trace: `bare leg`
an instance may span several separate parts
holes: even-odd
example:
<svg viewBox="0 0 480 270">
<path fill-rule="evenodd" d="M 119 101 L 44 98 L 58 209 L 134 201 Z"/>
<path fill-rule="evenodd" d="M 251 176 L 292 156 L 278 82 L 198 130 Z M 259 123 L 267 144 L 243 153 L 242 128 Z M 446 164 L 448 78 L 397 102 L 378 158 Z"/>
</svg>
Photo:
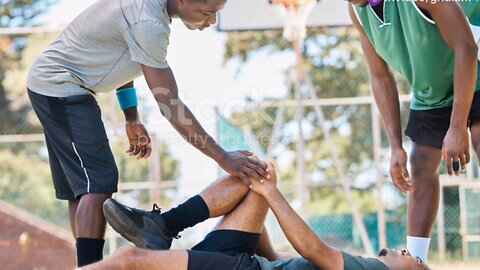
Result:
<svg viewBox="0 0 480 270">
<path fill-rule="evenodd" d="M 224 215 L 228 213 L 234 209 L 242 200 L 249 191 L 248 187 L 237 177 L 229 175 L 231 176 L 226 176 L 218 180 L 212 184 L 199 194 L 208 206 L 210 214 L 210 218 L 217 217 Z"/>
<path fill-rule="evenodd" d="M 252 191 L 250 191 L 242 202 L 232 211 L 224 216 L 220 222 L 215 226 L 214 230 L 234 230 L 255 233 L 261 233 L 263 228 L 264 222 L 269 209 L 268 205 L 265 200 L 262 196 Z"/>
<path fill-rule="evenodd" d="M 105 200 L 111 197 L 111 194 L 98 194 L 90 193 L 82 196 L 78 204 L 76 214 L 75 220 L 76 238 L 84 238 L 103 239 L 105 234 L 106 225 L 106 221 L 103 212 L 102 207 Z"/>
<path fill-rule="evenodd" d="M 274 249 L 272 244 L 270 240 L 268 232 L 265 227 L 264 227 L 259 239 L 259 241 L 256 248 L 255 249 L 255 253 L 260 256 L 264 257 L 271 261 L 277 260 L 278 256 L 275 250 Z"/>
<path fill-rule="evenodd" d="M 472 145 L 476 155 L 477 159 L 479 162 L 480 165 L 480 121 L 476 121 L 472 123 L 471 128 L 471 135 Z"/>
<path fill-rule="evenodd" d="M 76 231 L 75 223 L 77 210 L 79 202 L 81 202 L 78 200 L 70 200 L 68 201 L 69 215 L 69 221 L 72 233 L 74 238 L 77 238 Z"/>
<path fill-rule="evenodd" d="M 410 158 L 411 166 L 411 176 L 415 186 L 415 190 L 409 194 L 408 211 L 408 235 L 418 237 L 430 237 L 431 231 L 437 215 L 439 202 L 439 194 L 440 190 L 438 169 L 441 159 L 441 150 L 435 148 L 419 145 L 414 143 Z"/>
<path fill-rule="evenodd" d="M 268 210 L 268 206 L 262 196 L 250 191 L 237 177 L 227 176 L 214 183 L 200 194 L 211 210 L 211 217 L 220 215 L 223 212 L 228 213 L 215 228 L 217 230 L 228 229 L 256 233 L 260 233 Z M 121 249 L 111 256 L 98 263 L 82 268 L 84 270 L 108 270 L 112 269 L 133 270 L 153 269 L 158 270 L 186 270 L 188 266 L 188 253 L 185 251 L 154 251 L 129 247 Z"/>
<path fill-rule="evenodd" d="M 143 270 L 147 269 L 152 270 L 187 270 L 188 264 L 188 256 L 186 251 L 155 251 L 137 248 L 129 246 L 130 247 L 123 247 L 116 251 L 113 255 L 108 257 L 102 261 L 80 268 L 83 270 Z"/>
</svg>

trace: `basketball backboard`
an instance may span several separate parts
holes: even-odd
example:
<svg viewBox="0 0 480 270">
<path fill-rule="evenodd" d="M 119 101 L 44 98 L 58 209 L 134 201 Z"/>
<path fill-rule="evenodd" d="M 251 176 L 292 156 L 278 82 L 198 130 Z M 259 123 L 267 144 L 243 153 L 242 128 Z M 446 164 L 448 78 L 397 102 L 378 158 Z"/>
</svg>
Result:
<svg viewBox="0 0 480 270">
<path fill-rule="evenodd" d="M 228 0 L 223 10 L 219 12 L 218 29 L 221 31 L 265 30 L 278 29 L 284 29 L 284 19 L 281 12 L 281 7 L 278 5 L 271 4 L 269 0 Z M 348 13 L 347 1 L 343 0 L 319 0 L 315 5 L 309 16 L 307 23 L 307 27 L 344 26 L 352 24 Z"/>
</svg>

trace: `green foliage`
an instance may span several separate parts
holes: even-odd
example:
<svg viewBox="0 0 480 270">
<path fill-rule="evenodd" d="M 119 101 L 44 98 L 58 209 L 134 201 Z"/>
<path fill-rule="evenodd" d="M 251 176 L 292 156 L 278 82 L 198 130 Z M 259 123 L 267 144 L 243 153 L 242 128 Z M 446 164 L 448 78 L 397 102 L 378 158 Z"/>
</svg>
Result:
<svg viewBox="0 0 480 270">
<path fill-rule="evenodd" d="M 0 152 L 0 198 L 5 201 L 12 202 L 16 205 L 29 211 L 41 217 L 67 227 L 68 225 L 66 203 L 58 200 L 55 197 L 54 191 L 50 174 L 50 170 L 47 161 L 43 160 L 32 155 L 27 155 L 23 153 L 18 153 L 7 149 Z"/>
<path fill-rule="evenodd" d="M 66 203 L 56 199 L 53 186 L 44 143 L 16 143 L 0 144 L 0 199 L 5 200 L 62 226 L 68 227 Z M 26 79 L 29 66 L 41 51 L 43 51 L 59 33 L 29 35 L 25 37 L 11 37 L 7 39 L 5 50 L 1 51 L 0 76 L 0 134 L 19 134 L 42 133 L 42 129 L 36 116 L 31 108 L 26 91 Z M 112 147 L 120 173 L 120 181 L 125 182 L 148 181 L 149 160 L 136 160 L 125 153 L 127 145 L 122 114 L 118 108 L 114 95 L 99 95 L 99 103 L 104 113 L 102 117 L 107 129 L 121 135 L 126 140 L 119 142 L 113 142 Z M 36 1 L 0 1 L 0 13 L 4 16 L 12 16 L 9 20 L 2 17 L 1 23 L 12 21 L 7 25 L 14 26 L 29 25 L 33 23 L 32 18 L 42 10 L 46 9 L 52 1 Z M 162 178 L 170 180 L 175 178 L 178 166 L 178 162 L 171 157 L 166 144 L 162 142 L 156 142 L 159 146 L 159 157 L 161 165 Z M 4 44 L 5 39 L 0 38 L 0 45 Z M 142 192 L 142 200 L 148 200 Z"/>
<path fill-rule="evenodd" d="M 27 133 L 39 130 L 38 128 L 32 127 L 26 119 L 28 119 L 28 107 L 26 103 L 18 102 L 5 87 L 4 80 L 11 75 L 11 70 L 18 68 L 26 42 L 26 38 L 21 36 L 2 36 L 0 39 L 0 120 L 2 124 L 0 127 L 0 134 L 8 134 Z M 14 27 L 29 26 L 34 24 L 38 16 L 45 12 L 54 1 L 50 0 L 2 0 L 0 3 L 0 27 Z"/>
<path fill-rule="evenodd" d="M 309 216 L 335 213 L 336 214 L 345 214 L 351 212 L 350 206 L 344 196 L 338 196 L 343 193 L 340 187 L 330 186 L 326 186 L 321 189 L 313 189 L 310 193 L 310 202 L 308 206 Z M 376 199 L 370 191 L 366 190 L 357 190 L 353 190 L 352 194 L 356 202 L 358 202 L 358 206 L 364 213 L 369 212 L 376 212 L 376 205 L 373 203 Z"/>
<path fill-rule="evenodd" d="M 128 148 L 128 142 L 118 142 L 113 145 L 113 152 L 119 169 L 120 181 L 125 182 L 139 182 L 148 180 L 149 165 L 150 159 L 143 159 L 137 160 L 136 158 L 132 157 L 125 153 Z M 166 143 L 161 141 L 157 142 L 159 150 L 158 152 L 160 163 L 161 179 L 166 180 L 174 180 L 177 175 L 179 162 L 172 157 Z"/>
</svg>

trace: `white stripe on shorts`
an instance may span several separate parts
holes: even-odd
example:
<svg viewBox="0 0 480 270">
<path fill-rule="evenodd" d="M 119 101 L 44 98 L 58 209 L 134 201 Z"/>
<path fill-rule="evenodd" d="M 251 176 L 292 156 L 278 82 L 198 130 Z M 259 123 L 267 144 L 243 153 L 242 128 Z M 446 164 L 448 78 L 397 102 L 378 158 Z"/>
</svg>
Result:
<svg viewBox="0 0 480 270">
<path fill-rule="evenodd" d="M 87 183 L 87 193 L 90 193 L 90 180 L 87 172 L 85 167 L 84 166 L 83 162 L 75 146 L 74 142 L 72 142 L 72 145 L 75 152 L 77 156 L 80 161 L 80 165 L 83 169 L 86 177 Z"/>
</svg>

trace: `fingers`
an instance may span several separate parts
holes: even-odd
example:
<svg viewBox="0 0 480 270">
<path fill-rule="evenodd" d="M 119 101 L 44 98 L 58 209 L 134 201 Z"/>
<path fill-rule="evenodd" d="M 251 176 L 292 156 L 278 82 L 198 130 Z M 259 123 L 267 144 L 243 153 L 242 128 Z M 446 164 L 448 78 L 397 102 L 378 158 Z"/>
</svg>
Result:
<svg viewBox="0 0 480 270">
<path fill-rule="evenodd" d="M 147 159 L 149 158 L 152 152 L 152 146 L 153 145 L 150 144 L 146 145 L 146 149 L 145 153 L 144 158 Z"/>
<path fill-rule="evenodd" d="M 267 178 L 267 179 L 271 180 L 276 181 L 276 173 L 273 163 L 269 161 L 266 162 L 267 166 L 267 169 L 269 174 Z"/>
<path fill-rule="evenodd" d="M 461 159 L 460 161 L 456 160 L 453 160 L 452 163 L 452 168 L 454 173 L 458 176 L 459 174 L 460 169 L 460 165 L 462 166 L 462 170 L 465 166 L 465 162 L 464 158 L 463 160 Z"/>
<path fill-rule="evenodd" d="M 446 161 L 446 169 L 449 176 L 453 176 L 454 173 L 456 176 L 460 175 L 460 172 L 465 171 L 466 167 L 466 166 L 470 161 L 470 152 L 468 148 L 464 149 L 463 151 L 459 149 L 457 150 L 453 150 L 446 148 L 444 143 L 442 150 L 442 159 Z"/>
<path fill-rule="evenodd" d="M 410 192 L 414 190 L 414 186 L 409 175 L 408 171 L 405 166 L 401 166 L 397 165 L 391 171 L 391 175 L 393 183 L 396 188 L 403 193 Z"/>
<path fill-rule="evenodd" d="M 237 151 L 240 153 L 247 156 L 252 156 L 254 153 L 251 152 L 246 150 L 239 150 L 241 151 Z"/>
<path fill-rule="evenodd" d="M 129 145 L 129 149 L 125 152 L 129 154 L 133 152 L 135 147 L 135 145 L 130 143 Z"/>
<path fill-rule="evenodd" d="M 138 159 L 145 158 L 145 159 L 149 157 L 151 155 L 152 149 L 151 141 L 150 137 L 143 135 L 138 135 L 136 139 L 131 139 L 129 140 L 130 144 L 129 149 L 127 152 L 130 156 L 136 157 Z"/>
<path fill-rule="evenodd" d="M 398 176 L 396 177 L 392 177 L 392 180 L 395 187 L 401 192 L 405 194 L 406 193 L 410 191 L 413 191 L 413 185 L 407 183 L 407 182 L 403 176 L 398 177 Z"/>
<path fill-rule="evenodd" d="M 461 167 L 463 171 L 465 169 L 466 161 L 465 157 L 463 157 L 463 159 L 459 157 L 451 157 L 447 156 L 446 162 L 446 166 L 447 172 L 449 176 L 453 176 L 455 174 L 457 177 L 460 173 L 460 167 Z"/>
<path fill-rule="evenodd" d="M 464 152 L 466 153 L 460 155 L 459 157 L 459 161 L 461 166 L 461 171 L 465 171 L 466 167 L 466 166 L 470 161 L 470 155 L 469 151 Z"/>
<path fill-rule="evenodd" d="M 470 151 L 467 151 L 465 154 L 465 160 L 466 164 L 470 163 L 470 159 L 471 159 L 470 155 Z"/>
<path fill-rule="evenodd" d="M 137 156 L 135 157 L 138 159 L 144 158 L 147 159 L 150 155 L 152 151 L 152 147 L 150 142 L 150 138 L 146 138 L 147 140 L 146 142 L 139 140 L 140 143 L 136 145 L 138 146 L 140 150 Z"/>
<path fill-rule="evenodd" d="M 248 167 L 252 168 L 253 169 L 262 177 L 266 177 L 268 176 L 267 165 L 263 162 L 259 160 L 257 159 L 259 158 L 251 158 L 250 160 L 249 158 L 249 163 Z"/>
<path fill-rule="evenodd" d="M 274 166 L 272 162 L 268 161 L 266 162 L 267 168 L 267 169 L 269 173 L 270 174 L 274 176 L 276 176 L 276 174 Z"/>
<path fill-rule="evenodd" d="M 255 170 L 248 167 L 244 167 L 243 170 L 244 174 L 245 174 L 250 178 L 252 178 L 256 180 L 261 181 L 263 179 L 262 175 L 258 174 Z"/>
<path fill-rule="evenodd" d="M 264 174 L 265 171 L 260 169 L 260 167 L 256 166 L 251 163 L 248 163 L 247 166 L 250 169 L 254 171 L 256 176 L 254 177 L 258 180 L 260 180 L 264 178 L 265 177 Z M 266 172 L 267 176 L 266 175 L 267 180 L 269 177 L 268 172 Z"/>
<path fill-rule="evenodd" d="M 238 176 L 245 185 L 249 187 L 251 186 L 251 182 L 250 181 L 246 175 L 242 173 L 238 174 Z"/>
</svg>

